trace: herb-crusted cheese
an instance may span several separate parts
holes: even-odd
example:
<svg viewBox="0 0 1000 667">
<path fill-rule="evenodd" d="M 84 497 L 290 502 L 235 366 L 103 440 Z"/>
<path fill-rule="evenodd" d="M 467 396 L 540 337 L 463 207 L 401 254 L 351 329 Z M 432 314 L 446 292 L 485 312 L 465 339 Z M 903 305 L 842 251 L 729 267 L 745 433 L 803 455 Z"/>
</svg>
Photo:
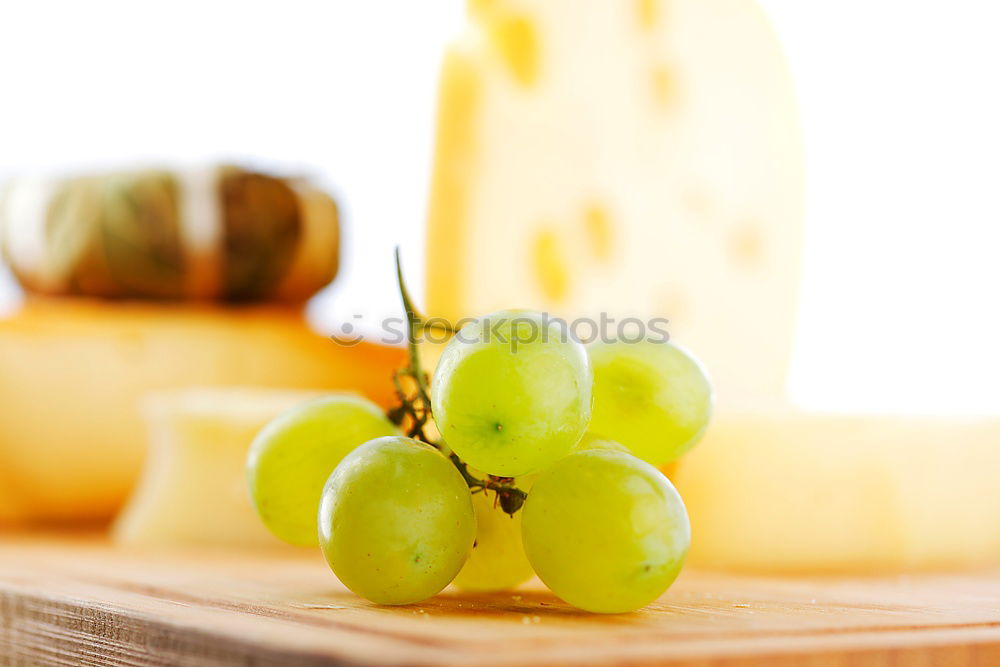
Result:
<svg viewBox="0 0 1000 667">
<path fill-rule="evenodd" d="M 333 279 L 339 266 L 338 207 L 328 195 L 302 180 L 280 178 L 231 166 L 217 168 L 178 170 L 150 169 L 54 178 L 27 177 L 15 180 L 0 192 L 0 248 L 19 282 L 28 291 L 45 294 L 138 299 L 208 299 L 239 302 L 268 301 L 304 302 Z"/>
</svg>

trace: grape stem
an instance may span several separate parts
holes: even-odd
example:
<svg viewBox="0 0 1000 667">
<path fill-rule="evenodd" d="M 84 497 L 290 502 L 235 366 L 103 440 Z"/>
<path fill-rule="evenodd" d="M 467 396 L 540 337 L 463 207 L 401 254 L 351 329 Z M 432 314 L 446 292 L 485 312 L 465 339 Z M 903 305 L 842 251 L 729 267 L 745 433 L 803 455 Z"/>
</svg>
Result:
<svg viewBox="0 0 1000 667">
<path fill-rule="evenodd" d="M 432 416 L 428 374 L 422 370 L 416 337 L 428 326 L 415 308 L 404 281 L 401 266 L 400 250 L 398 245 L 395 250 L 395 260 L 398 285 L 407 321 L 407 366 L 393 373 L 393 381 L 399 405 L 389 409 L 386 414 L 392 422 L 400 426 L 407 422 L 407 435 L 435 447 L 451 460 L 473 493 L 491 490 L 496 494 L 496 501 L 507 514 L 512 515 L 521 507 L 527 497 L 527 493 L 516 487 L 514 478 L 489 475 L 484 479 L 477 478 L 470 472 L 467 464 L 440 439 L 435 440 L 427 435 L 425 427 Z M 416 388 L 413 392 L 407 391 L 405 384 L 408 378 Z M 453 329 L 447 328 L 448 333 L 456 333 Z"/>
</svg>

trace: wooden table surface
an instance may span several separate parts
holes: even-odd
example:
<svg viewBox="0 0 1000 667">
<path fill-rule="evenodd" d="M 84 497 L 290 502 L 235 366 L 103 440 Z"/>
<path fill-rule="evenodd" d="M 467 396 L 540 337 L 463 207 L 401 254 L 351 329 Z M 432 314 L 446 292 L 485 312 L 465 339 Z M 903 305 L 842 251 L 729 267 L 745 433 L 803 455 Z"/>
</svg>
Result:
<svg viewBox="0 0 1000 667">
<path fill-rule="evenodd" d="M 637 613 L 609 616 L 589 615 L 566 606 L 536 583 L 503 594 L 475 595 L 450 591 L 419 605 L 380 608 L 345 591 L 315 553 L 122 552 L 93 537 L 0 535 L 0 664 L 255 664 L 484 664 L 651 663 L 689 665 L 1000 665 L 1000 571 L 912 576 L 832 578 L 767 578 L 687 571 L 660 601 Z"/>
</svg>

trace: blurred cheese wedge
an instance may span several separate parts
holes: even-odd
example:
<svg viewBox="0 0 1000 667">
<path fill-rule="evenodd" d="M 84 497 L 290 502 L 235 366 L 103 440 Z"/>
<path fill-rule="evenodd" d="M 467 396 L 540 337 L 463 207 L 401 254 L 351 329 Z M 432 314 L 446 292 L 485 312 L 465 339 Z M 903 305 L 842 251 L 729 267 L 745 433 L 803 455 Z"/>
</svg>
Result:
<svg viewBox="0 0 1000 667">
<path fill-rule="evenodd" d="M 188 304 L 162 305 L 147 303 L 34 298 L 27 301 L 20 312 L 0 322 L 0 481 L 0 510 L 8 497 L 11 514 L 27 519 L 97 519 L 110 517 L 120 506 L 136 481 L 147 440 L 139 410 L 141 397 L 151 392 L 203 385 L 353 390 L 385 405 L 391 398 L 391 373 L 403 360 L 403 350 L 362 343 L 348 348 L 310 331 L 299 310 L 264 306 L 229 308 Z"/>
<path fill-rule="evenodd" d="M 804 416 L 794 418 L 721 421 L 712 425 L 704 441 L 680 462 L 673 478 L 688 508 L 692 525 L 692 565 L 753 571 L 795 572 L 945 568 L 1000 562 L 1000 420 L 967 421 L 880 417 Z"/>
<path fill-rule="evenodd" d="M 137 546 L 227 545 L 274 546 L 281 544 L 262 524 L 249 499 L 244 469 L 248 448 L 259 430 L 282 411 L 318 394 L 292 390 L 230 389 L 206 389 L 189 390 L 152 397 L 145 405 L 149 450 L 138 487 L 114 525 L 113 538 L 119 544 Z"/>
<path fill-rule="evenodd" d="M 564 316 L 666 317 L 671 335 L 702 358 L 716 382 L 721 409 L 753 410 L 781 405 L 792 336 L 800 250 L 803 173 L 798 123 L 792 88 L 781 51 L 760 8 L 751 0 L 481 0 L 472 3 L 468 33 L 446 53 L 441 75 L 436 152 L 429 216 L 427 312 L 453 320 L 511 306 L 541 309 Z M 584 324 L 577 334 L 587 337 L 591 329 Z"/>
</svg>

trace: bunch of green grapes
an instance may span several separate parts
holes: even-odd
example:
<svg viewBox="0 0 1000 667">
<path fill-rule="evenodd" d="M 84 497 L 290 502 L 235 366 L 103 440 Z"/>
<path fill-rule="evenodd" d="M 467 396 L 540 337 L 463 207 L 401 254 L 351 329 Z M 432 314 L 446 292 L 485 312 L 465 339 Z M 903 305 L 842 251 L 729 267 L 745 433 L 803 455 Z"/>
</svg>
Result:
<svg viewBox="0 0 1000 667">
<path fill-rule="evenodd" d="M 253 444 L 247 466 L 251 496 L 265 524 L 280 538 L 299 544 L 318 544 L 332 570 L 346 587 L 377 604 L 410 604 L 436 594 L 450 584 L 470 592 L 509 590 L 536 574 L 561 599 L 588 612 L 615 613 L 638 609 L 660 596 L 678 575 L 689 547 L 690 531 L 684 504 L 667 478 L 654 467 L 676 459 L 702 436 L 712 408 L 711 384 L 693 356 L 671 344 L 606 343 L 586 348 L 543 314 L 529 311 L 502 311 L 479 318 L 459 331 L 445 347 L 429 387 L 411 341 L 411 364 L 396 381 L 402 403 L 385 416 L 363 398 L 330 397 L 296 408 L 268 425 Z M 403 292 L 412 334 L 420 324 Z M 427 437 L 431 414 L 441 438 Z"/>
</svg>

